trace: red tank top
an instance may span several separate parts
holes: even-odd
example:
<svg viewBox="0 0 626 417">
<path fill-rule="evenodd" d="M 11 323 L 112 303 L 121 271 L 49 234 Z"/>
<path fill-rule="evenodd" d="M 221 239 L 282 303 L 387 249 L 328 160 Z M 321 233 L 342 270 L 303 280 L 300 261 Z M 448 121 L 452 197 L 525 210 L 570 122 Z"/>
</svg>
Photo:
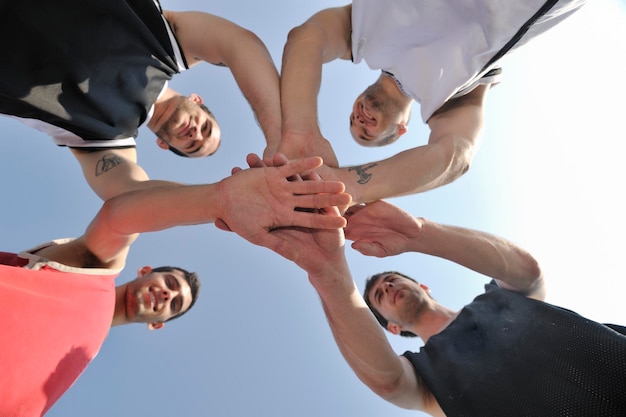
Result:
<svg viewBox="0 0 626 417">
<path fill-rule="evenodd" d="M 31 416 L 41 416 L 57 401 L 79 376 L 98 352 L 110 328 L 115 302 L 114 271 L 111 275 L 91 275 L 87 269 L 75 269 L 79 272 L 61 272 L 48 266 L 35 270 L 21 268 L 25 260 L 14 254 L 0 253 L 0 354 L 0 415 L 4 417 Z"/>
</svg>

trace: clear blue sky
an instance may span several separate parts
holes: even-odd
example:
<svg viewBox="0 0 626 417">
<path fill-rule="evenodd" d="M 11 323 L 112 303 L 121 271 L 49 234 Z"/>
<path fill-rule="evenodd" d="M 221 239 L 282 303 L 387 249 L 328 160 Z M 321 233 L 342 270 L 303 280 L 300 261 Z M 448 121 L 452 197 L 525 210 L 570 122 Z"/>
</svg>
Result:
<svg viewBox="0 0 626 417">
<path fill-rule="evenodd" d="M 414 215 L 500 234 L 530 249 L 542 263 L 549 281 L 549 301 L 569 308 L 598 321 L 625 323 L 623 259 L 626 205 L 623 200 L 624 132 L 623 102 L 626 92 L 625 4 L 617 0 L 594 0 L 575 16 L 504 61 L 505 80 L 488 94 L 484 140 L 470 172 L 452 185 L 420 195 L 391 200 Z M 276 255 L 208 224 L 143 235 L 134 245 L 119 283 L 134 278 L 135 271 L 143 265 L 175 264 L 198 272 L 204 282 L 200 300 L 187 317 L 169 324 L 161 331 L 149 332 L 140 324 L 113 328 L 95 361 L 48 415 L 53 417 L 82 416 L 193 416 L 318 417 L 325 416 L 396 417 L 423 414 L 398 409 L 375 396 L 357 380 L 340 355 L 331 336 L 318 299 L 302 271 Z M 1 250 L 19 251 L 54 238 L 80 235 L 101 204 L 83 180 L 79 167 L 68 150 L 56 148 L 48 138 L 9 119 L 0 118 L 4 140 L 1 171 L 4 178 L 0 228 Z M 243 165 L 247 152 L 262 152 L 264 141 L 248 107 L 227 69 L 202 65 L 176 77 L 171 86 L 185 94 L 196 92 L 203 96 L 220 121 L 224 141 L 219 153 L 208 159 L 190 161 L 176 158 L 156 148 L 152 133 L 141 129 L 139 140 L 139 162 L 152 177 L 191 183 L 214 182 L 228 175 L 232 166 Z M 387 149 L 362 149 L 349 138 L 346 121 L 353 98 L 378 75 L 363 65 L 339 61 L 325 66 L 320 101 L 320 119 L 324 134 L 333 141 L 341 164 L 365 163 L 426 142 L 427 130 L 415 119 L 407 136 Z M 256 32 L 265 41 L 278 66 L 288 30 L 321 8 L 343 5 L 329 0 L 298 2 L 285 0 L 213 2 L 162 0 L 163 7 L 178 10 L 200 10 L 222 16 Z M 412 253 L 385 259 L 367 258 L 348 248 L 349 261 L 359 286 L 372 273 L 395 268 L 427 282 L 438 301 L 458 309 L 480 292 L 486 278 L 443 261 Z M 419 349 L 420 341 L 392 339 L 395 350 Z"/>
</svg>

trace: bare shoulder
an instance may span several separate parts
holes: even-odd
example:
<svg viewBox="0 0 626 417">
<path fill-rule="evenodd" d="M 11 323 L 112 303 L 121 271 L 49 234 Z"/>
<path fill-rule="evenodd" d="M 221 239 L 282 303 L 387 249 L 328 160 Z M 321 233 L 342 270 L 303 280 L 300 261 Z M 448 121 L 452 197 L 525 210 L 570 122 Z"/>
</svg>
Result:
<svg viewBox="0 0 626 417">
<path fill-rule="evenodd" d="M 106 267 L 87 247 L 83 239 L 81 237 L 73 240 L 55 245 L 48 246 L 37 251 L 37 255 L 49 260 L 54 261 L 69 266 L 79 268 L 97 268 Z"/>
<path fill-rule="evenodd" d="M 395 391 L 390 396 L 385 399 L 402 408 L 423 411 L 428 413 L 436 417 L 445 417 L 439 404 L 430 390 L 424 382 L 422 377 L 418 374 L 408 358 L 403 355 L 399 357 L 403 366 L 404 372 L 403 382 L 398 385 Z"/>
<path fill-rule="evenodd" d="M 164 11 L 163 14 L 168 21 L 181 46 L 189 66 L 193 66 L 203 61 L 216 65 L 227 65 L 225 58 L 231 51 L 241 47 L 242 43 L 251 38 L 256 39 L 255 35 L 250 31 L 229 20 L 205 12 L 195 11 L 182 11 L 178 12 Z"/>
</svg>

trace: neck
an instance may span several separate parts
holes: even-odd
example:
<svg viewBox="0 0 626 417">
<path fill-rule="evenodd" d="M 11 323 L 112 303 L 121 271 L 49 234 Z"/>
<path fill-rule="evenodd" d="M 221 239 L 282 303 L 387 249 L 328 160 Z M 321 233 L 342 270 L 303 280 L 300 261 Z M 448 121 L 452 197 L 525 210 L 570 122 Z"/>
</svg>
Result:
<svg viewBox="0 0 626 417">
<path fill-rule="evenodd" d="M 414 100 L 403 92 L 395 79 L 390 75 L 382 72 L 377 81 L 388 94 L 395 100 L 400 103 L 406 108 L 410 107 L 413 101 Z"/>
<path fill-rule="evenodd" d="M 111 327 L 129 323 L 126 317 L 126 308 L 125 299 L 126 289 L 126 285 L 116 287 L 115 303 L 115 307 Z"/>
<path fill-rule="evenodd" d="M 410 328 L 406 329 L 418 335 L 425 344 L 429 338 L 441 332 L 457 317 L 458 312 L 441 305 L 435 303 L 434 307 L 423 312 L 420 317 Z"/>
</svg>

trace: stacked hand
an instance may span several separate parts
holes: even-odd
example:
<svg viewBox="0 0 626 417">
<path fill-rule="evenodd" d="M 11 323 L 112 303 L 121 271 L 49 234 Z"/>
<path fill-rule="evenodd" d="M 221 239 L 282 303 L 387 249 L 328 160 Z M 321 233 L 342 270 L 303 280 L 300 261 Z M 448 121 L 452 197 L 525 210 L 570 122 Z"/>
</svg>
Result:
<svg viewBox="0 0 626 417">
<path fill-rule="evenodd" d="M 386 257 L 410 251 L 410 243 L 412 239 L 419 239 L 422 222 L 410 214 L 386 202 L 380 200 L 366 205 L 352 206 L 346 213 L 348 222 L 345 232 L 347 239 L 353 240 L 352 248 L 367 256 Z"/>
<path fill-rule="evenodd" d="M 273 160 L 274 167 L 267 167 L 258 156 L 251 154 L 247 159 L 250 169 L 234 168 L 232 176 L 221 181 L 220 186 L 223 197 L 223 217 L 215 222 L 219 229 L 234 231 L 251 242 L 274 250 L 294 261 L 299 255 L 296 248 L 290 249 L 287 242 L 301 233 L 321 236 L 323 231 L 328 231 L 338 245 L 343 246 L 341 229 L 347 223 L 335 207 L 349 205 L 351 196 L 344 193 L 344 187 L 342 183 L 334 181 L 323 181 L 313 171 L 323 163 L 320 157 L 314 157 L 290 162 L 281 154 L 277 154 Z M 295 228 L 283 230 L 286 226 Z"/>
</svg>

